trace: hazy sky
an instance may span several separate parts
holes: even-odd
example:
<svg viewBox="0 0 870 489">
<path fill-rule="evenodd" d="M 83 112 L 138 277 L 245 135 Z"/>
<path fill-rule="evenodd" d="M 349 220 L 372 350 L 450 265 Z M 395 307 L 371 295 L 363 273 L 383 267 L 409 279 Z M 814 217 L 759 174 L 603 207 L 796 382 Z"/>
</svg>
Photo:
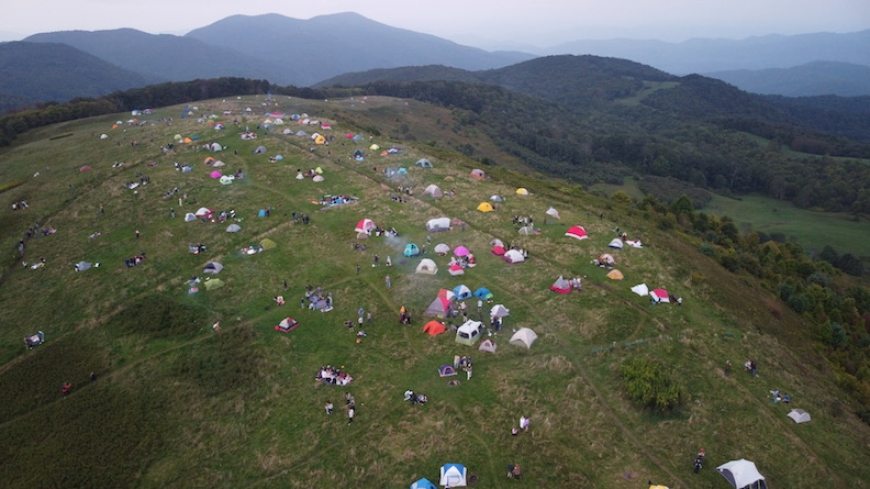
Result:
<svg viewBox="0 0 870 489">
<path fill-rule="evenodd" d="M 410 0 L 234 0 L 38 0 L 33 3 L 4 0 L 0 12 L 0 40 L 17 40 L 34 33 L 64 30 L 99 30 L 129 27 L 152 33 L 183 34 L 234 14 L 254 15 L 273 12 L 303 20 L 325 14 L 352 11 L 384 24 L 435 35 L 463 43 L 492 47 L 496 42 L 534 45 L 544 47 L 579 39 L 606 39 L 620 37 L 680 41 L 694 37 L 716 37 L 738 39 L 754 35 L 820 32 L 852 32 L 870 28 L 870 0 L 536 0 L 443 0 L 426 2 Z"/>
</svg>

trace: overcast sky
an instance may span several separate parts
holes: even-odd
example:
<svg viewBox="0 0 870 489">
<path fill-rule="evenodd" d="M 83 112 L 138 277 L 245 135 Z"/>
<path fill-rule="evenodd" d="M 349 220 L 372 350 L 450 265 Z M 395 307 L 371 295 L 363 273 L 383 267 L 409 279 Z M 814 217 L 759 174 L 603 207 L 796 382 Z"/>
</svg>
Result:
<svg viewBox="0 0 870 489">
<path fill-rule="evenodd" d="M 572 40 L 625 38 L 681 41 L 694 37 L 713 37 L 739 39 L 755 35 L 821 32 L 852 32 L 870 28 L 870 0 L 535 0 L 443 0 L 426 2 L 410 0 L 147 0 L 38 0 L 33 3 L 10 0 L 4 0 L 0 12 L 0 40 L 17 40 L 34 33 L 67 30 L 101 30 L 128 27 L 151 33 L 183 34 L 231 15 L 275 13 L 304 20 L 319 15 L 351 11 L 387 25 L 435 35 L 462 43 L 491 48 L 498 43 L 528 44 L 545 47 Z"/>
</svg>

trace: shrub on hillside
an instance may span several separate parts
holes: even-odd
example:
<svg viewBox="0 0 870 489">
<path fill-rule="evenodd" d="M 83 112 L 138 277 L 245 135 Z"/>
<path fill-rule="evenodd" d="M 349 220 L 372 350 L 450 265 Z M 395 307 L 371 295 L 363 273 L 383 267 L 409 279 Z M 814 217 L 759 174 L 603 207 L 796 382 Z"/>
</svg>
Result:
<svg viewBox="0 0 870 489">
<path fill-rule="evenodd" d="M 666 370 L 664 366 L 657 362 L 641 358 L 633 358 L 622 364 L 619 370 L 624 389 L 630 399 L 645 408 L 657 411 L 671 411 L 679 407 L 686 398 L 685 390 Z"/>
</svg>

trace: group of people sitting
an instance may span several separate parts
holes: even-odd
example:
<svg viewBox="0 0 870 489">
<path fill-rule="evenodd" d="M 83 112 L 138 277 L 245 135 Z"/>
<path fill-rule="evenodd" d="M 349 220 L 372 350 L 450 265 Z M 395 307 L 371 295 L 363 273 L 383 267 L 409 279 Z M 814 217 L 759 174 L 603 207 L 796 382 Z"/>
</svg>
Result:
<svg viewBox="0 0 870 489">
<path fill-rule="evenodd" d="M 324 312 L 331 311 L 333 307 L 333 300 L 332 293 L 324 293 L 322 287 L 315 289 L 310 284 L 306 288 L 305 296 L 302 300 L 301 303 L 304 308 L 306 301 L 309 302 L 307 306 L 309 310 L 320 310 Z"/>
<path fill-rule="evenodd" d="M 472 268 L 476 266 L 476 259 L 472 253 L 462 257 L 452 257 L 447 266 L 452 266 L 457 264 L 463 268 Z"/>
<path fill-rule="evenodd" d="M 196 255 L 198 255 L 206 252 L 206 246 L 201 243 L 199 243 L 195 245 L 194 244 L 190 244 L 188 245 L 189 253 Z"/>
<path fill-rule="evenodd" d="M 12 210 L 22 210 L 28 208 L 28 205 L 26 201 L 22 200 L 17 202 L 12 203 Z"/>
<path fill-rule="evenodd" d="M 786 403 L 790 403 L 791 399 L 790 395 L 787 393 L 781 393 L 779 389 L 769 391 L 772 397 L 772 401 L 775 405 L 780 402 Z"/>
<path fill-rule="evenodd" d="M 129 268 L 134 267 L 140 265 L 144 261 L 146 257 L 144 252 L 140 253 L 142 254 L 129 258 L 125 259 L 125 266 Z"/>
<path fill-rule="evenodd" d="M 427 396 L 423 394 L 417 394 L 410 390 L 406 390 L 404 393 L 404 400 L 408 401 L 412 404 L 425 404 L 428 400 Z"/>
<path fill-rule="evenodd" d="M 352 377 L 348 374 L 338 368 L 327 365 L 322 366 L 316 377 L 317 380 L 327 385 L 335 385 L 346 386 L 352 381 Z"/>
<path fill-rule="evenodd" d="M 340 195 L 324 195 L 320 201 L 320 205 L 325 206 L 332 206 L 355 202 L 358 198 L 342 194 Z"/>
<path fill-rule="evenodd" d="M 410 325 L 412 319 L 411 312 L 408 310 L 403 306 L 400 310 L 399 321 L 400 324 Z"/>
</svg>

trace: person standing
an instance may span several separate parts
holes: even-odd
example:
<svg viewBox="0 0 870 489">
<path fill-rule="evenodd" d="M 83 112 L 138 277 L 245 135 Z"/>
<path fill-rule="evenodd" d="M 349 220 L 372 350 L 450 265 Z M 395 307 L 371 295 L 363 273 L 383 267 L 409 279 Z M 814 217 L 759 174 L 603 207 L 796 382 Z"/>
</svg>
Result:
<svg viewBox="0 0 870 489">
<path fill-rule="evenodd" d="M 388 274 L 385 278 L 385 284 L 388 289 L 391 288 L 391 278 Z"/>
<path fill-rule="evenodd" d="M 352 424 L 354 420 L 355 412 L 355 408 L 351 405 L 348 409 L 348 425 Z"/>
<path fill-rule="evenodd" d="M 333 413 L 334 407 L 333 403 L 331 401 L 327 401 L 325 405 L 325 410 L 327 415 L 331 415 Z"/>
<path fill-rule="evenodd" d="M 375 253 L 374 258 L 373 267 L 378 267 L 379 265 L 379 255 Z"/>
</svg>

